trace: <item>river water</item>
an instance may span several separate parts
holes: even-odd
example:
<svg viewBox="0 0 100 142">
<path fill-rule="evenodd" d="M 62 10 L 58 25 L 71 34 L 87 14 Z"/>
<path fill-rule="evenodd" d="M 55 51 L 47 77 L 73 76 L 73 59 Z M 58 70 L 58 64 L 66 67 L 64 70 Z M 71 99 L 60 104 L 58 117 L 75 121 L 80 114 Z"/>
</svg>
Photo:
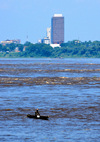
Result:
<svg viewBox="0 0 100 142">
<path fill-rule="evenodd" d="M 36 142 L 100 142 L 100 59 L 45 59 L 0 59 L 0 142 Z M 49 115 L 49 120 L 32 119 L 25 117 L 29 114 L 34 114 L 36 108 L 38 108 L 41 115 Z"/>
</svg>

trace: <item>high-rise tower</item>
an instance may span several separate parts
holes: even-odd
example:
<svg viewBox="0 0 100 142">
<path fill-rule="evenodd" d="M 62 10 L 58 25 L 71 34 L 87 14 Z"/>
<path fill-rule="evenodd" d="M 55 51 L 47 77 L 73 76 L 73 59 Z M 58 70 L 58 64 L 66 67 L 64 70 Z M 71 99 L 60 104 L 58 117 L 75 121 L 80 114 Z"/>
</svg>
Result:
<svg viewBox="0 0 100 142">
<path fill-rule="evenodd" d="M 64 42 L 64 16 L 63 18 L 62 14 L 54 14 L 53 18 L 52 16 L 51 25 L 51 43 L 54 44 L 60 44 Z"/>
</svg>

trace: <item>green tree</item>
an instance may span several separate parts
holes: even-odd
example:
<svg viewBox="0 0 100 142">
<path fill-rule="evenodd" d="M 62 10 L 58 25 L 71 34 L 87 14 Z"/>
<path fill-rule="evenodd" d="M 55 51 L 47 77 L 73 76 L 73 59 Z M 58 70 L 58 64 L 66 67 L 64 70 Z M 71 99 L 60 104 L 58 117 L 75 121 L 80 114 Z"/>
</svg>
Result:
<svg viewBox="0 0 100 142">
<path fill-rule="evenodd" d="M 2 51 L 2 45 L 0 43 L 0 51 Z"/>
<path fill-rule="evenodd" d="M 6 45 L 8 47 L 9 51 L 14 51 L 16 46 L 14 43 L 10 43 L 12 44 Z"/>
<path fill-rule="evenodd" d="M 17 47 L 18 47 L 20 52 L 24 52 L 23 51 L 24 46 L 22 44 L 18 44 Z"/>
</svg>

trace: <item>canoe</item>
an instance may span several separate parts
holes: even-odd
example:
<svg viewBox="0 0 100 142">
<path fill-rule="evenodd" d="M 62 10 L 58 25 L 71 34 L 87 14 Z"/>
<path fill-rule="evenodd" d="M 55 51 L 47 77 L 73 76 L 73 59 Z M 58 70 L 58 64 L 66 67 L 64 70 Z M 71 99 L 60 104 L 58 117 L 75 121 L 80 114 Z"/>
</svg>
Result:
<svg viewBox="0 0 100 142">
<path fill-rule="evenodd" d="M 40 117 L 37 116 L 28 114 L 27 117 L 31 118 L 38 119 L 48 120 L 49 116 L 38 116 Z"/>
</svg>

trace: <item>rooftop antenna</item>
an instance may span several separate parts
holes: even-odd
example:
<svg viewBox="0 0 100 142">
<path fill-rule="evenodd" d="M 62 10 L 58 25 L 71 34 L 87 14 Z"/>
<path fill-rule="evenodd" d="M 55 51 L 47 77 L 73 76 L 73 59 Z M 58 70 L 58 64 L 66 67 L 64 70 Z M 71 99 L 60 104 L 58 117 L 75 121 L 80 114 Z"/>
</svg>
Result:
<svg viewBox="0 0 100 142">
<path fill-rule="evenodd" d="M 28 34 L 26 37 L 26 41 L 28 42 Z"/>
</svg>

